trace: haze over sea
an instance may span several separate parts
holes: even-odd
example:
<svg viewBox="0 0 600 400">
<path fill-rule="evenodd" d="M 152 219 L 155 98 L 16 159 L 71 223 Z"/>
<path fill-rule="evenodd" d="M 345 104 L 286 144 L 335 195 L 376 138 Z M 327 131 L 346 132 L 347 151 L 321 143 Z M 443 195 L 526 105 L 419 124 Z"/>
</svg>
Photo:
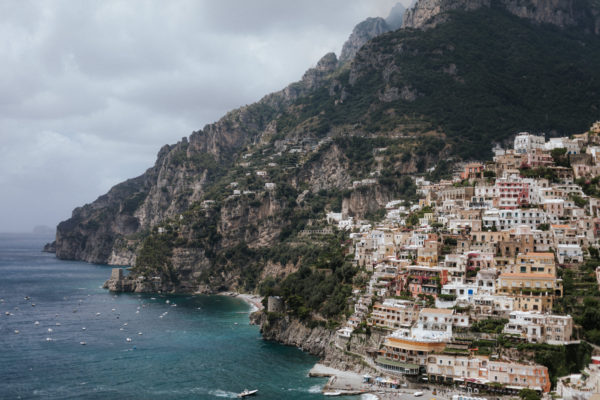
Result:
<svg viewBox="0 0 600 400">
<path fill-rule="evenodd" d="M 323 398 L 320 389 L 326 380 L 307 377 L 308 370 L 317 362 L 315 358 L 297 349 L 261 340 L 258 328 L 248 324 L 250 307 L 241 300 L 222 296 L 178 296 L 123 294 L 115 295 L 100 287 L 110 274 L 111 267 L 60 260 L 40 250 L 49 237 L 17 234 L 0 234 L 0 399 L 194 399 L 233 398 L 245 388 L 259 390 L 260 399 L 300 399 Z"/>
</svg>

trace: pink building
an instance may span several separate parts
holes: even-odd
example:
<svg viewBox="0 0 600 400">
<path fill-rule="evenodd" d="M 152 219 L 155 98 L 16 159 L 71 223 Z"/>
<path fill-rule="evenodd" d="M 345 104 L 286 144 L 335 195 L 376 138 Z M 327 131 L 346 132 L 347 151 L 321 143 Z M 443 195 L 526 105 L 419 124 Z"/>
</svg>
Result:
<svg viewBox="0 0 600 400">
<path fill-rule="evenodd" d="M 498 197 L 495 199 L 497 204 L 495 204 L 498 208 L 505 209 L 514 209 L 524 205 L 529 204 L 529 200 L 530 196 L 529 191 L 529 184 L 520 180 L 498 179 L 496 182 Z"/>
</svg>

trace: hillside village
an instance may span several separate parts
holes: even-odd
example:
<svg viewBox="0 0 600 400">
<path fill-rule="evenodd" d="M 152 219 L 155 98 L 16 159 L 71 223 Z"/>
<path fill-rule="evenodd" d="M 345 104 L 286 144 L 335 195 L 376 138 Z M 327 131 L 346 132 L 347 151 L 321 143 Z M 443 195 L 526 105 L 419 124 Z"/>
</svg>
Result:
<svg viewBox="0 0 600 400">
<path fill-rule="evenodd" d="M 598 337 L 569 312 L 578 308 L 564 299 L 577 292 L 580 304 L 585 296 L 596 293 L 600 280 L 598 249 L 600 233 L 600 200 L 596 193 L 600 166 L 600 121 L 584 134 L 550 139 L 527 133 L 517 134 L 512 149 L 495 148 L 493 161 L 462 164 L 451 179 L 434 182 L 416 178 L 420 202 L 393 201 L 387 204 L 385 219 L 374 226 L 338 213 L 329 213 L 326 220 L 341 230 L 350 231 L 354 252 L 354 262 L 368 277 L 365 285 L 354 289 L 354 313 L 337 332 L 336 344 L 340 349 L 352 350 L 354 334 L 368 332 L 383 332 L 384 339 L 379 348 L 368 348 L 360 354 L 368 364 L 385 374 L 454 385 L 501 394 L 517 394 L 523 387 L 547 394 L 555 383 L 554 393 L 566 399 L 589 398 L 594 393 L 600 393 L 599 357 L 595 357 L 586 373 L 563 378 L 551 377 L 556 372 L 511 349 L 550 345 L 564 346 L 579 343 L 583 339 L 598 343 Z M 573 276 L 584 282 L 574 285 Z"/>
</svg>

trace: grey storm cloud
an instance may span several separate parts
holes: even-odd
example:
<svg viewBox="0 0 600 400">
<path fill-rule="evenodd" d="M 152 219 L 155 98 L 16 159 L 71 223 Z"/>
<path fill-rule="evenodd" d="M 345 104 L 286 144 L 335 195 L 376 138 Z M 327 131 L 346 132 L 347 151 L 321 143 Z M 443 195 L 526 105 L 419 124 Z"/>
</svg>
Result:
<svg viewBox="0 0 600 400">
<path fill-rule="evenodd" d="M 175 142 L 219 118 L 231 109 L 250 103 L 297 80 L 327 52 L 339 52 L 355 24 L 370 16 L 385 16 L 398 0 L 314 0 L 292 1 L 270 0 L 185 0 L 163 1 L 62 0 L 36 1 L 0 1 L 0 200 L 0 231 L 29 231 L 38 223 L 52 226 L 69 217 L 74 207 L 90 202 L 119 182 L 140 174 L 154 163 L 156 153 L 163 144 Z"/>
</svg>

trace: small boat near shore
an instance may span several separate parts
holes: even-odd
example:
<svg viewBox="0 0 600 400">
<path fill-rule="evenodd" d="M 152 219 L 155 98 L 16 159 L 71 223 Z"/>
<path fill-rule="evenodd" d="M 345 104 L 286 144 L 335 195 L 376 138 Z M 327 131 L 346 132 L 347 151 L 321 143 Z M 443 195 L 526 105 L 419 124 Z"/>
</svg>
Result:
<svg viewBox="0 0 600 400">
<path fill-rule="evenodd" d="M 329 392 L 323 392 L 323 395 L 326 396 L 338 396 L 342 395 L 342 392 L 338 391 L 333 391 Z"/>
<path fill-rule="evenodd" d="M 243 391 L 237 395 L 238 398 L 242 398 L 254 395 L 255 394 L 258 392 L 258 389 L 254 390 L 250 390 L 244 389 L 244 391 Z"/>
</svg>

